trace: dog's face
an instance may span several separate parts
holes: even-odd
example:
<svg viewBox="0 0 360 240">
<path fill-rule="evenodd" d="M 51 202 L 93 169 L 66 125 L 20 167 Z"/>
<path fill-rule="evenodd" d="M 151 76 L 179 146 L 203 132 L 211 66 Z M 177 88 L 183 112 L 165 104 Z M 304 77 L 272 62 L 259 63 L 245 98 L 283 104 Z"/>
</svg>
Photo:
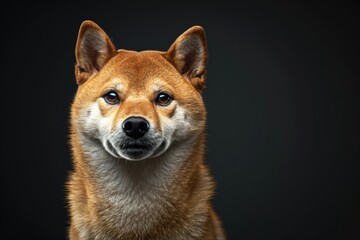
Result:
<svg viewBox="0 0 360 240">
<path fill-rule="evenodd" d="M 72 108 L 72 119 L 73 125 L 82 138 L 81 142 L 85 145 L 92 142 L 98 142 L 111 155 L 116 158 L 131 160 L 140 160 L 160 156 L 173 144 L 180 143 L 197 137 L 204 130 L 206 114 L 201 95 L 201 91 L 205 83 L 204 75 L 207 58 L 207 51 L 204 30 L 200 27 L 193 27 L 180 36 L 166 52 L 150 51 L 137 52 L 122 50 L 116 51 L 114 45 L 102 29 L 92 22 L 86 20 L 80 28 L 76 50 L 77 63 L 76 68 L 76 76 L 79 87 Z"/>
</svg>

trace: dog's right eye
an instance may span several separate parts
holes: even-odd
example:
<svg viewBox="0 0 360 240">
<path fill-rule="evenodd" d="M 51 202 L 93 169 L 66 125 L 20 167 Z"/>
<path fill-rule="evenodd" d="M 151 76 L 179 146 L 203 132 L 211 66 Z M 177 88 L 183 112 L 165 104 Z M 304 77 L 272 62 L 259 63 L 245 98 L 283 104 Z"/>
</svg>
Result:
<svg viewBox="0 0 360 240">
<path fill-rule="evenodd" d="M 110 91 L 106 93 L 103 97 L 108 104 L 114 105 L 119 103 L 120 101 L 120 99 L 117 93 L 113 91 Z"/>
</svg>

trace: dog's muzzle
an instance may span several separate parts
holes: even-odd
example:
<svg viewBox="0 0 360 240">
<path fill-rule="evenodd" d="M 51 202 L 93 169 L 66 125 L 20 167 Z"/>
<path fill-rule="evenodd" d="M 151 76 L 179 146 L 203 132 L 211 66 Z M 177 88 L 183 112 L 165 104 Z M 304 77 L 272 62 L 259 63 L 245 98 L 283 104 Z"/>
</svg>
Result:
<svg viewBox="0 0 360 240">
<path fill-rule="evenodd" d="M 105 149 L 113 156 L 118 158 L 122 158 L 133 161 L 137 161 L 158 156 L 164 152 L 168 146 L 168 142 L 165 138 L 161 136 L 161 133 L 156 131 L 145 118 L 136 116 L 131 116 L 124 120 L 115 131 L 111 132 L 110 137 L 106 139 L 104 143 Z"/>
</svg>

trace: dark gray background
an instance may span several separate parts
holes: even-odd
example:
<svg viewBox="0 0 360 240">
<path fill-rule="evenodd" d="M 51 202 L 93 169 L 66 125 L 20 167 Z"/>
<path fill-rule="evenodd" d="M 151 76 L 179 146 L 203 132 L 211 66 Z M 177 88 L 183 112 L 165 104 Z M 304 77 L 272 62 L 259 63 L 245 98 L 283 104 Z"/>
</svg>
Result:
<svg viewBox="0 0 360 240">
<path fill-rule="evenodd" d="M 1 55 L 2 59 L 1 84 L 2 113 L 1 196 L 1 239 L 65 239 L 68 221 L 64 183 L 71 168 L 70 151 L 67 143 L 69 110 L 76 88 L 73 70 L 75 61 L 74 50 L 78 30 L 82 20 L 91 19 L 98 23 L 111 37 L 118 48 L 141 50 L 149 49 L 166 50 L 179 34 L 194 25 L 202 25 L 206 31 L 209 49 L 208 83 L 203 96 L 208 109 L 207 161 L 217 182 L 217 191 L 213 203 L 223 222 L 229 239 L 360 239 L 359 196 L 360 127 L 359 70 L 358 12 L 354 5 L 343 1 L 305 4 L 299 1 L 256 1 L 214 4 L 177 1 L 171 4 L 160 1 L 150 4 L 97 1 L 80 4 L 51 3 L 25 6 L 20 4 L 2 8 Z"/>
</svg>

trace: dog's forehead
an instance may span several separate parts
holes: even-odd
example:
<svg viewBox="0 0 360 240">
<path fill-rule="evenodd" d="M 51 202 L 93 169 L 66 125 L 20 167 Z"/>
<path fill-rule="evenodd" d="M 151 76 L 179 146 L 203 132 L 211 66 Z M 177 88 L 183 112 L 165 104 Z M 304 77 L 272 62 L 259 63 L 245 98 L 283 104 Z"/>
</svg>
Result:
<svg viewBox="0 0 360 240">
<path fill-rule="evenodd" d="M 165 58 L 163 52 L 157 51 L 149 51 L 137 52 L 131 51 L 121 50 L 106 64 L 107 72 L 108 70 L 113 77 L 121 77 L 124 81 L 128 81 L 140 83 L 144 84 L 147 81 L 151 79 L 166 79 L 175 78 L 180 76 L 175 69 Z"/>
</svg>

